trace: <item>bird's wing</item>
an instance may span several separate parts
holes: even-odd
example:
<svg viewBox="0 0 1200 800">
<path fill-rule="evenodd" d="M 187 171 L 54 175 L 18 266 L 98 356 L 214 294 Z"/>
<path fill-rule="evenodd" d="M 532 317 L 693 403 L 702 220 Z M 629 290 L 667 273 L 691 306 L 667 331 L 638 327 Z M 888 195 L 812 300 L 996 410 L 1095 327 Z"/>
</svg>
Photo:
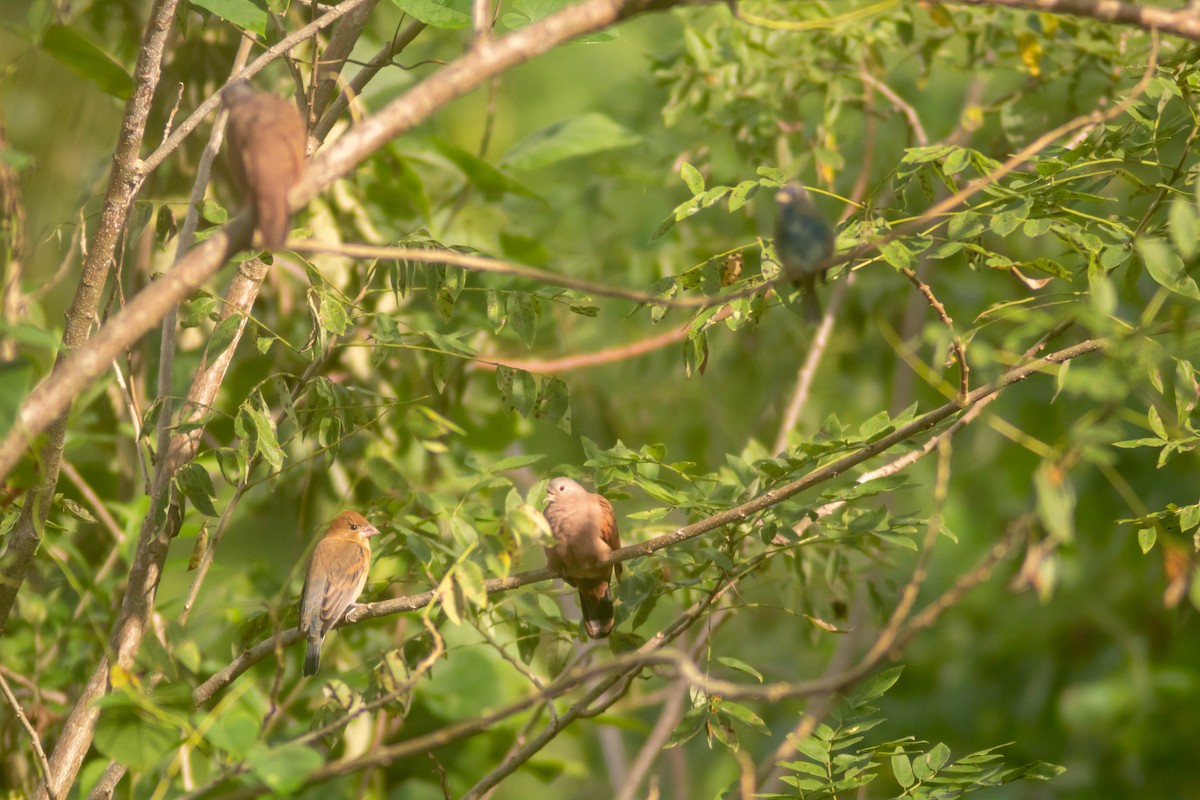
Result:
<svg viewBox="0 0 1200 800">
<path fill-rule="evenodd" d="M 601 511 L 601 518 L 600 533 L 602 541 L 612 550 L 620 549 L 621 545 L 615 514 L 610 502 L 602 496 L 596 494 Z M 616 577 L 620 579 L 622 572 L 622 565 L 618 563 L 615 567 Z"/>
<path fill-rule="evenodd" d="M 357 542 L 345 539 L 327 538 L 318 544 L 313 556 L 313 566 L 306 581 L 301 613 L 302 625 L 305 621 L 304 610 L 319 617 L 319 633 L 323 638 L 360 594 L 365 583 L 369 566 L 369 551 Z"/>
</svg>

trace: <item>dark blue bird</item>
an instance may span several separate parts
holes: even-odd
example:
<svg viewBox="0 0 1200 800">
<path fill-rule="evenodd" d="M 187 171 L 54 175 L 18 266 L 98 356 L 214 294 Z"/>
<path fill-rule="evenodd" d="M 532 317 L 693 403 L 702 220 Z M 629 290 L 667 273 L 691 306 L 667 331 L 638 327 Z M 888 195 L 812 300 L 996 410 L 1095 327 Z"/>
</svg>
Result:
<svg viewBox="0 0 1200 800">
<path fill-rule="evenodd" d="M 816 280 L 824 277 L 826 263 L 833 253 L 834 231 L 816 208 L 804 187 L 794 182 L 782 186 L 775 196 L 779 209 L 776 227 L 775 248 L 776 254 L 784 270 L 784 277 L 793 278 L 801 296 L 802 313 L 809 323 L 820 323 L 821 309 L 816 297 Z"/>
</svg>

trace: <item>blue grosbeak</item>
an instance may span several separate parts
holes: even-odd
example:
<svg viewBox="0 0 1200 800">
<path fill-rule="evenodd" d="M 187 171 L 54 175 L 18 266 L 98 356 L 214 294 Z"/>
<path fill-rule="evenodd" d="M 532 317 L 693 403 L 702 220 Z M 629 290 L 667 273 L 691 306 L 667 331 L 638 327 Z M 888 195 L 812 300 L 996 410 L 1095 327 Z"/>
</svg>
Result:
<svg viewBox="0 0 1200 800">
<path fill-rule="evenodd" d="M 334 520 L 314 550 L 308 566 L 300 604 L 300 629 L 308 641 L 303 671 L 304 676 L 315 675 L 319 665 L 322 640 L 353 604 L 366 584 L 370 561 L 369 538 L 380 533 L 361 514 L 346 510 Z"/>
<path fill-rule="evenodd" d="M 578 589 L 585 631 L 591 639 L 607 637 L 614 626 L 614 611 L 609 585 L 614 569 L 612 565 L 596 566 L 597 562 L 607 559 L 613 551 L 621 547 L 614 512 L 608 500 L 599 494 L 590 493 L 573 479 L 558 477 L 551 480 L 547 487 L 547 505 L 543 513 L 555 539 L 555 545 L 545 548 L 548 568 L 563 577 L 565 582 Z M 615 572 L 618 580 L 622 573 L 622 564 L 615 564 Z"/>
<path fill-rule="evenodd" d="M 222 105 L 229 110 L 226 126 L 227 157 L 235 182 L 254 207 L 263 244 L 270 249 L 283 248 L 289 227 L 288 192 L 299 181 L 304 169 L 307 134 L 298 110 L 293 103 L 275 95 L 255 91 L 246 81 L 236 81 L 222 91 Z"/>
<path fill-rule="evenodd" d="M 802 311 L 806 320 L 814 324 L 821 322 L 821 310 L 815 293 L 817 277 L 824 277 L 825 269 L 823 265 L 833 253 L 834 231 L 814 205 L 806 189 L 795 182 L 782 186 L 775 196 L 778 206 L 775 242 L 776 254 L 785 271 L 785 277 L 795 278 L 795 283 L 801 294 Z"/>
</svg>

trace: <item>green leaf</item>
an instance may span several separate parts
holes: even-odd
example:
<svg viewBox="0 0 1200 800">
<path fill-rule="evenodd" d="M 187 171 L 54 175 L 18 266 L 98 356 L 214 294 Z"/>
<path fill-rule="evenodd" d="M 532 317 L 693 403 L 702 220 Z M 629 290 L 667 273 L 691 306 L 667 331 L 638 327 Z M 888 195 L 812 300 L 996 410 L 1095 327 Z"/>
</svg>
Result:
<svg viewBox="0 0 1200 800">
<path fill-rule="evenodd" d="M 205 9 L 217 16 L 241 28 L 256 33 L 260 36 L 265 36 L 268 19 L 268 13 L 250 0 L 190 0 L 191 4 Z"/>
<path fill-rule="evenodd" d="M 425 24 L 436 28 L 447 29 L 459 29 L 467 27 L 471 24 L 471 0 L 393 0 L 396 6 Z"/>
<path fill-rule="evenodd" d="M 204 359 L 206 364 L 211 365 L 216 361 L 219 356 L 227 350 L 237 336 L 239 327 L 244 321 L 240 315 L 233 314 L 219 322 L 210 335 L 206 344 Z"/>
<path fill-rule="evenodd" d="M 1039 518 L 1053 538 L 1060 542 L 1071 541 L 1074 537 L 1074 514 L 1076 502 L 1075 492 L 1069 477 L 1060 465 L 1044 461 L 1035 472 L 1034 483 L 1037 501 L 1036 505 Z"/>
<path fill-rule="evenodd" d="M 499 201 L 505 194 L 514 194 L 538 200 L 537 194 L 485 160 L 449 142 L 439 139 L 434 139 L 433 144 L 438 151 L 455 165 L 475 188 L 482 192 L 485 199 L 491 202 Z"/>
<path fill-rule="evenodd" d="M 523 416 L 527 416 L 533 411 L 537 398 L 537 386 L 535 378 L 526 371 L 502 366 L 496 370 L 497 380 L 497 385 L 500 391 L 505 411 L 510 412 L 515 411 Z"/>
<path fill-rule="evenodd" d="M 175 477 L 176 484 L 196 509 L 208 517 L 217 517 L 218 514 L 213 505 L 212 500 L 216 494 L 211 478 L 206 470 L 196 462 L 191 462 L 178 471 Z"/>
<path fill-rule="evenodd" d="M 703 177 L 699 171 L 690 163 L 684 162 L 681 168 L 681 177 L 693 195 L 698 195 L 703 193 L 705 189 L 705 182 Z"/>
<path fill-rule="evenodd" d="M 686 713 L 680 723 L 672 733 L 664 749 L 670 749 L 687 742 L 703 730 L 709 718 L 707 703 L 692 708 Z"/>
<path fill-rule="evenodd" d="M 48 28 L 40 45 L 45 52 L 68 67 L 73 71 L 96 84 L 102 91 L 124 101 L 129 99 L 133 91 L 133 80 L 126 70 L 76 28 L 56 25 Z"/>
<path fill-rule="evenodd" d="M 531 295 L 525 292 L 511 292 L 507 298 L 507 317 L 509 326 L 527 348 L 532 348 L 534 343 L 540 310 L 536 299 Z"/>
<path fill-rule="evenodd" d="M 568 159 L 633 146 L 643 141 L 640 136 L 630 131 L 603 114 L 592 112 L 548 126 L 530 135 L 513 145 L 502 159 L 502 163 L 513 169 L 528 170 L 538 169 Z"/>
<path fill-rule="evenodd" d="M 182 737 L 179 731 L 162 725 L 147 715 L 125 708 L 109 708 L 100 718 L 94 738 L 95 747 L 107 757 L 118 762 L 136 772 L 148 773 L 170 756 Z"/>
<path fill-rule="evenodd" d="M 1149 426 L 1154 434 L 1163 440 L 1170 440 L 1159 413 L 1156 407 L 1152 406 L 1148 409 L 1147 417 Z"/>
<path fill-rule="evenodd" d="M 971 164 L 972 156 L 972 152 L 966 148 L 956 147 L 947 155 L 943 163 L 943 172 L 947 175 L 953 175 L 960 172 Z"/>
<path fill-rule="evenodd" d="M 216 722 L 205 734 L 205 739 L 234 758 L 243 759 L 258 740 L 261 721 L 244 709 L 236 709 L 231 712 L 218 715 Z"/>
<path fill-rule="evenodd" d="M 567 433 L 571 433 L 571 412 L 569 390 L 566 383 L 560 378 L 556 377 L 545 380 L 538 399 L 535 417 L 555 425 Z"/>
<path fill-rule="evenodd" d="M 763 682 L 763 675 L 746 663 L 736 658 L 723 656 L 716 658 L 718 662 L 726 666 L 750 675 L 756 678 L 760 684 Z"/>
<path fill-rule="evenodd" d="M 770 736 L 770 730 L 759 716 L 743 705 L 723 699 L 719 707 L 720 711 L 733 719 L 746 725 L 758 732 Z"/>
<path fill-rule="evenodd" d="M 1136 248 L 1152 278 L 1158 283 L 1171 291 L 1192 299 L 1200 299 L 1200 289 L 1192 278 L 1185 273 L 1183 262 L 1178 255 L 1161 240 L 1150 238 L 1139 238 L 1136 242 Z"/>
<path fill-rule="evenodd" d="M 465 599 L 479 609 L 486 609 L 488 605 L 488 596 L 484 587 L 485 577 L 480 566 L 473 561 L 465 560 L 458 564 L 455 574 L 455 583 L 462 592 Z"/>
<path fill-rule="evenodd" d="M 319 299 L 318 312 L 318 321 L 322 329 L 336 336 L 344 335 L 351 328 L 351 319 L 340 299 L 333 293 L 323 288 L 318 288 L 316 291 Z"/>
<path fill-rule="evenodd" d="M 33 362 L 25 358 L 19 358 L 13 361 L 0 364 L 0 433 L 9 431 L 17 417 L 21 403 L 32 386 L 35 374 L 35 368 Z"/>
<path fill-rule="evenodd" d="M 922 758 L 928 765 L 934 773 L 942 769 L 949 761 L 951 753 L 948 747 L 943 743 L 939 743 L 927 753 Z"/>
<path fill-rule="evenodd" d="M 1186 260 L 1192 258 L 1197 250 L 1197 241 L 1200 236 L 1200 220 L 1195 203 L 1185 197 L 1177 197 L 1170 203 L 1167 227 L 1173 244 L 1181 257 Z"/>
<path fill-rule="evenodd" d="M 870 678 L 862 684 L 857 693 L 850 699 L 849 703 L 852 708 L 859 708 L 872 701 L 884 695 L 899 679 L 903 671 L 903 667 L 892 667 Z"/>
<path fill-rule="evenodd" d="M 894 240 L 885 243 L 880 249 L 880 253 L 883 257 L 885 261 L 898 269 L 912 268 L 914 264 L 914 257 L 912 251 L 902 242 L 898 240 Z"/>
<path fill-rule="evenodd" d="M 253 425 L 255 452 L 263 458 L 277 471 L 283 466 L 284 454 L 278 442 L 272 420 L 261 411 L 247 405 L 243 407 L 243 411 L 250 419 Z"/>
<path fill-rule="evenodd" d="M 283 795 L 291 794 L 304 785 L 309 774 L 322 766 L 325 762 L 325 757 L 316 750 L 297 743 L 289 743 L 273 748 L 260 741 L 246 756 L 246 761 L 254 775 L 275 793 Z"/>
<path fill-rule="evenodd" d="M 1181 533 L 1185 533 L 1200 524 L 1200 505 L 1188 505 L 1179 510 L 1179 524 Z"/>
<path fill-rule="evenodd" d="M 894 754 L 891 758 L 891 765 L 894 776 L 901 787 L 907 788 L 911 787 L 917 782 L 913 771 L 911 763 L 906 755 L 902 751 Z"/>
<path fill-rule="evenodd" d="M 1157 530 L 1153 527 L 1146 527 L 1138 530 L 1137 535 L 1138 543 L 1142 553 L 1147 554 L 1152 550 L 1156 542 L 1157 536 Z"/>
</svg>

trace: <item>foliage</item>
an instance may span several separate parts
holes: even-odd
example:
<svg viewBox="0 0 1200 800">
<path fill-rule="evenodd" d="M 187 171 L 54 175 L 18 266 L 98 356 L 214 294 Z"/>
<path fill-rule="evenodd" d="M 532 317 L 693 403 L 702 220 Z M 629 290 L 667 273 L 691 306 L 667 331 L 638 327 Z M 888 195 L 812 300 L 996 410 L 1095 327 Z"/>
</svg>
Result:
<svg viewBox="0 0 1200 800">
<path fill-rule="evenodd" d="M 91 745 L 68 797 L 85 796 L 112 762 L 124 769 L 123 796 L 479 797 L 554 791 L 565 796 L 737 796 L 748 783 L 766 797 L 1042 797 L 1049 779 L 1056 797 L 1185 795 L 1197 786 L 1188 746 L 1200 731 L 1186 711 L 1197 696 L 1193 535 L 1200 521 L 1190 475 L 1197 436 L 1197 185 L 1196 48 L 1185 40 L 1095 20 L 970 5 L 743 2 L 736 7 L 685 4 L 586 35 L 500 76 L 378 148 L 293 217 L 292 239 L 402 247 L 368 258 L 301 248 L 276 254 L 250 312 L 229 314 L 229 287 L 256 252 L 244 252 L 180 305 L 166 397 L 157 394 L 161 334 L 140 340 L 72 404 L 57 491 L 37 500 L 54 437 L 40 437 L 4 482 L 0 534 L 9 548 L 24 509 L 47 503 L 40 548 L 3 633 L 3 676 L 48 754 L 73 734 L 64 721 L 105 656 L 151 532 L 176 531 L 151 594 L 154 609 L 132 665 L 111 664 Z M 132 95 L 146 10 L 136 4 L 38 3 L 4 15 L 0 194 L 5 200 L 0 430 L 14 430 L 17 410 L 55 363 L 82 256 L 98 233 L 122 104 Z M 544 482 L 558 473 L 577 477 L 615 503 L 625 544 L 647 544 L 615 587 L 617 626 L 607 643 L 583 644 L 571 593 L 542 575 Z M 308 5 L 204 0 L 177 12 L 143 150 L 151 150 L 225 82 L 244 32 L 268 46 L 312 19 Z M 472 3 L 398 0 L 370 10 L 345 76 L 418 20 L 422 26 L 337 121 L 331 143 L 459 60 L 473 42 Z M 313 537 L 345 506 L 360 509 L 380 527 L 362 613 L 328 638 L 317 679 L 300 678 L 301 647 L 285 642 Z M 201 168 L 205 123 L 151 172 L 131 207 L 98 315 L 100 324 L 171 268 Z M 787 180 L 802 180 L 838 229 L 838 254 L 821 297 L 833 329 L 807 330 L 773 254 L 774 192 Z M 0 705 L 3 782 L 31 795 L 40 777 L 28 734 L 7 703 Z M 324 30 L 254 79 L 264 89 L 308 91 L 312 65 L 336 35 Z M 198 207 L 201 240 L 241 210 L 220 164 Z M 492 36 L 533 30 L 568 4 L 519 0 L 500 7 Z M 196 434 L 199 450 L 171 475 L 170 504 L 148 495 L 168 437 Z M 214 402 L 196 410 L 181 402 L 197 373 L 233 352 Z M 247 670 L 223 682 L 213 677 L 248 651 Z M 475 257 L 521 269 L 478 271 Z"/>
</svg>

